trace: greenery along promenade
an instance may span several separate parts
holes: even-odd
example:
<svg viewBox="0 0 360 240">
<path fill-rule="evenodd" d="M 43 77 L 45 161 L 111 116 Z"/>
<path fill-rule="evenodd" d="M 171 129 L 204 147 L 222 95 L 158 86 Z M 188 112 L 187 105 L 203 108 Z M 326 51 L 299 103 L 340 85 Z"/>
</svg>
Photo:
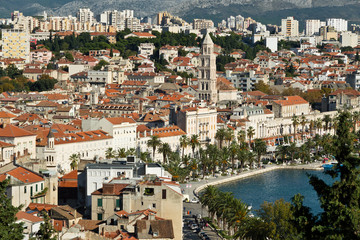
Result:
<svg viewBox="0 0 360 240">
<path fill-rule="evenodd" d="M 358 151 L 354 145 L 359 141 L 355 131 L 351 113 L 347 111 L 342 111 L 337 117 L 338 125 L 335 136 L 329 138 L 332 142 L 333 147 L 329 149 L 336 158 L 338 163 L 333 169 L 326 172 L 336 181 L 331 185 L 327 185 L 323 180 L 313 176 L 309 176 L 309 182 L 317 193 L 323 213 L 317 215 L 313 215 L 308 207 L 303 205 L 303 197 L 300 193 L 293 197 L 291 203 L 286 202 L 282 199 L 278 200 L 273 203 L 265 202 L 257 212 L 256 217 L 249 217 L 247 205 L 238 200 L 236 200 L 231 193 L 224 193 L 212 186 L 207 187 L 201 195 L 200 198 L 202 205 L 208 209 L 212 220 L 217 226 L 223 228 L 223 235 L 230 239 L 360 239 L 360 196 L 359 163 Z"/>
</svg>

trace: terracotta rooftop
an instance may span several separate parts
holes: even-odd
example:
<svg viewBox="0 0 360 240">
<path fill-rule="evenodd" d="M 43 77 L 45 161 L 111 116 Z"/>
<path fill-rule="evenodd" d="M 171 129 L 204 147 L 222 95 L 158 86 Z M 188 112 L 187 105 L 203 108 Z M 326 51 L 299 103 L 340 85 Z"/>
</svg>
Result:
<svg viewBox="0 0 360 240">
<path fill-rule="evenodd" d="M 5 126 L 5 128 L 0 129 L 0 137 L 11 137 L 13 138 L 18 137 L 31 136 L 36 135 L 32 133 L 23 129 L 22 129 L 10 124 L 9 124 Z"/>
<path fill-rule="evenodd" d="M 23 211 L 19 211 L 16 215 L 15 217 L 19 220 L 20 220 L 24 219 L 34 223 L 40 222 L 44 221 L 44 219 L 33 215 L 25 212 Z"/>
<path fill-rule="evenodd" d="M 7 172 L 5 173 L 15 178 L 24 183 L 33 183 L 37 182 L 44 181 L 44 178 L 37 174 L 33 172 L 22 167 L 18 167 L 14 169 Z"/>
</svg>

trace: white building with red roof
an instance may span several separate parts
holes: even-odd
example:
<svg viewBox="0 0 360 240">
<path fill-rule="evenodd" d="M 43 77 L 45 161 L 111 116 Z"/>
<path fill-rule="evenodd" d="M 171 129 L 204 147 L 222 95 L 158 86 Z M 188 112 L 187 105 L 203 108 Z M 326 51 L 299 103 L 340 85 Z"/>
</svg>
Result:
<svg viewBox="0 0 360 240">
<path fill-rule="evenodd" d="M 45 186 L 45 181 L 42 175 L 39 174 L 23 167 L 17 166 L 19 167 L 14 166 L 9 170 L 5 172 L 0 175 L 0 181 L 7 179 L 9 179 L 10 183 L 7 189 L 6 193 L 9 198 L 11 198 L 11 202 L 13 206 L 17 207 L 21 205 L 23 211 L 31 202 L 38 203 L 45 203 L 45 196 L 46 192 L 44 192 Z"/>
<path fill-rule="evenodd" d="M 273 103 L 272 108 L 276 119 L 277 118 L 284 118 L 288 117 L 304 115 L 308 115 L 310 112 L 310 107 L 309 102 L 306 101 L 306 100 L 299 96 L 286 96 L 281 100 L 277 100 L 273 101 Z"/>
<path fill-rule="evenodd" d="M 11 144 L 15 146 L 14 151 L 15 156 L 18 158 L 22 156 L 26 156 L 30 155 L 31 160 L 36 158 L 36 134 L 33 133 L 20 128 L 10 124 L 9 124 L 4 127 L 0 129 L 0 141 L 2 141 L 6 143 Z"/>
<path fill-rule="evenodd" d="M 23 211 L 19 211 L 16 215 L 16 223 L 23 223 L 24 225 L 23 236 L 24 234 L 24 240 L 27 240 L 35 236 L 36 234 L 40 229 L 40 225 L 44 223 L 44 219 Z"/>
<path fill-rule="evenodd" d="M 118 117 L 111 117 L 113 118 L 93 119 L 84 119 L 82 122 L 82 126 L 83 130 L 92 130 L 101 129 L 106 132 L 113 137 L 112 145 L 107 147 L 112 147 L 115 151 L 121 148 L 125 148 L 127 150 L 131 148 L 136 148 L 136 128 L 137 124 L 132 118 Z"/>
</svg>

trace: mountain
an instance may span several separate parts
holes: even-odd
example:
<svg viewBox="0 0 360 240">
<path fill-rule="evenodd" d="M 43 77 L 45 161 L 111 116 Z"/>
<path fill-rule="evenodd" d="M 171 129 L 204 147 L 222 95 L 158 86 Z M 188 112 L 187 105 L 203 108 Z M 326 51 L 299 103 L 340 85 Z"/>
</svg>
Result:
<svg viewBox="0 0 360 240">
<path fill-rule="evenodd" d="M 168 11 L 189 21 L 195 18 L 206 18 L 211 19 L 216 23 L 232 15 L 235 16 L 240 14 L 245 17 L 249 16 L 264 23 L 280 24 L 280 19 L 288 16 L 292 16 L 301 21 L 305 19 L 309 19 L 314 18 L 323 20 L 330 17 L 341 17 L 355 23 L 360 23 L 360 0 L 344 0 L 340 1 L 336 0 L 30 0 L 0 0 L 0 16 L 4 17 L 8 17 L 12 11 L 17 10 L 21 11 L 26 15 L 38 15 L 45 11 L 50 15 L 75 15 L 78 9 L 82 7 L 90 8 L 96 15 L 105 10 L 118 9 L 131 9 L 135 10 L 135 14 L 140 17 L 154 15 L 158 12 L 163 11 Z"/>
</svg>

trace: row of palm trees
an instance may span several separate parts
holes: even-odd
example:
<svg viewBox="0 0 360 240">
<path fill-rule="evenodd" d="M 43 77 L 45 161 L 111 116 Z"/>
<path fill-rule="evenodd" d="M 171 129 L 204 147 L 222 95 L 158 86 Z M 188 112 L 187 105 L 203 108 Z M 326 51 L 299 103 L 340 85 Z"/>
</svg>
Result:
<svg viewBox="0 0 360 240">
<path fill-rule="evenodd" d="M 310 121 L 303 115 L 299 117 L 294 115 L 292 118 L 292 124 L 294 129 L 295 129 L 293 133 L 294 135 L 294 139 L 296 139 L 296 130 L 299 125 L 301 125 L 301 139 L 304 139 L 305 128 L 308 124 L 309 128 L 309 131 L 312 136 L 314 136 L 317 134 L 322 134 L 322 130 L 326 133 L 330 133 L 331 129 L 332 130 L 336 131 L 338 124 L 336 115 L 332 118 L 330 115 L 326 114 L 322 118 L 318 118 L 314 120 L 310 120 Z M 359 122 L 360 118 L 360 112 L 358 111 L 357 111 L 352 112 L 353 129 L 356 130 L 357 128 L 356 124 Z"/>
<path fill-rule="evenodd" d="M 203 192 L 200 197 L 200 199 L 202 206 L 206 207 L 209 213 L 209 215 L 212 221 L 216 220 L 218 226 L 226 231 L 227 235 L 233 239 L 243 239 L 248 237 L 248 226 L 251 221 L 251 217 L 249 215 L 249 209 L 248 205 L 244 203 L 240 200 L 235 198 L 232 193 L 228 192 L 222 192 L 217 188 L 213 186 L 208 186 Z"/>
</svg>

